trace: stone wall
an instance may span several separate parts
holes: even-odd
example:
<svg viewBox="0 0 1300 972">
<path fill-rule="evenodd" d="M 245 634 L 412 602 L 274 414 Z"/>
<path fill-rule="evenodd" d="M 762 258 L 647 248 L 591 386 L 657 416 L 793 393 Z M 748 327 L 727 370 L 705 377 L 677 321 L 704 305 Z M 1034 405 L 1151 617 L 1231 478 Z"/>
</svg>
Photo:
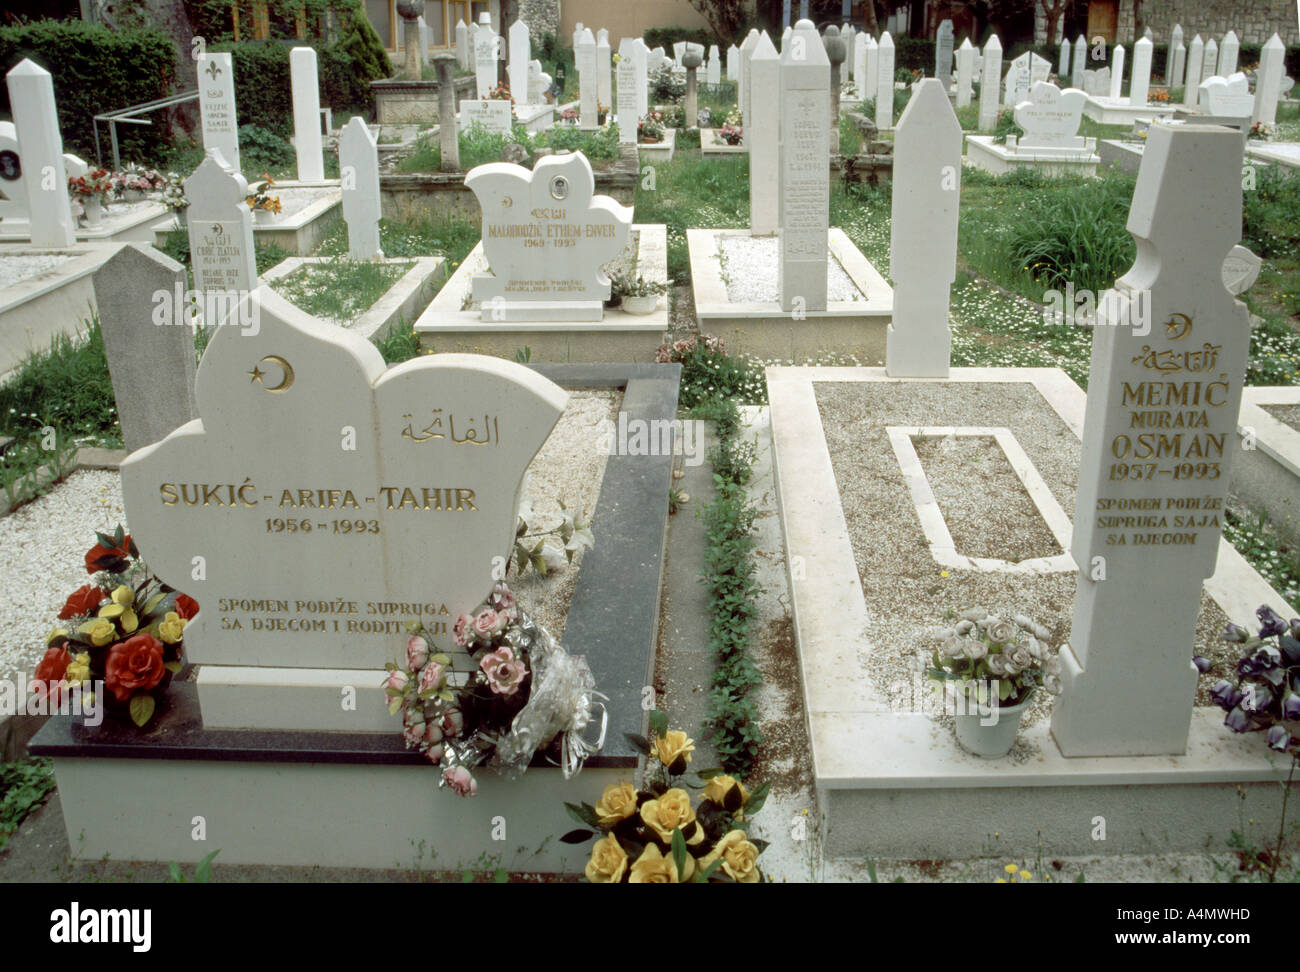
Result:
<svg viewBox="0 0 1300 972">
<path fill-rule="evenodd" d="M 1241 43 L 1263 44 L 1275 31 L 1287 46 L 1300 45 L 1300 32 L 1297 28 L 1297 9 L 1293 0 L 1144 0 L 1141 9 L 1143 23 L 1151 28 L 1157 45 L 1167 43 L 1174 24 L 1182 24 L 1186 44 L 1199 32 L 1204 39 L 1213 36 L 1218 40 L 1230 29 L 1236 32 Z M 1135 40 L 1134 33 L 1132 0 L 1122 0 L 1120 5 L 1119 34 L 1121 43 L 1130 44 Z"/>
<path fill-rule="evenodd" d="M 559 36 L 560 22 L 560 0 L 518 0 L 519 18 L 529 26 L 530 34 L 534 44 L 544 35 L 548 33 Z"/>
</svg>

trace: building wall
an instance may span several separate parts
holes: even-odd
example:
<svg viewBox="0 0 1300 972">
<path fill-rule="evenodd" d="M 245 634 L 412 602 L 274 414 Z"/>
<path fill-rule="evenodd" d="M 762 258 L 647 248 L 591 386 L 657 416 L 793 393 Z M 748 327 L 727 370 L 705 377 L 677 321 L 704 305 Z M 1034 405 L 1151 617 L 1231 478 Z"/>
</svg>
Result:
<svg viewBox="0 0 1300 972">
<path fill-rule="evenodd" d="M 577 22 L 595 31 L 602 27 L 608 29 L 611 44 L 616 50 L 619 39 L 631 36 L 641 36 L 648 28 L 676 26 L 691 28 L 708 28 L 708 23 L 691 5 L 689 0 L 620 0 L 614 3 L 608 0 L 561 0 L 561 39 L 569 42 Z"/>
<path fill-rule="evenodd" d="M 1295 0 L 1144 0 L 1141 7 L 1142 22 L 1153 30 L 1155 43 L 1167 43 L 1174 24 L 1182 24 L 1186 44 L 1199 32 L 1204 39 L 1213 36 L 1219 41 L 1228 30 L 1234 30 L 1242 43 L 1263 44 L 1276 32 L 1287 46 L 1300 44 L 1300 32 L 1297 28 L 1297 8 Z M 1135 41 L 1131 0 L 1122 0 L 1120 7 L 1120 41 L 1127 44 Z"/>
</svg>

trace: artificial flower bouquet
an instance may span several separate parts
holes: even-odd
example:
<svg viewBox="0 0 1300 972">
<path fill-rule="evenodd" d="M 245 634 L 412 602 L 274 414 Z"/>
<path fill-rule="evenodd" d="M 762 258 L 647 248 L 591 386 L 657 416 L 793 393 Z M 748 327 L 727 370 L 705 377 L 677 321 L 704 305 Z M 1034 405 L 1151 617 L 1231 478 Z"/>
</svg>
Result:
<svg viewBox="0 0 1300 972">
<path fill-rule="evenodd" d="M 263 180 L 250 184 L 248 194 L 245 201 L 251 211 L 261 210 L 272 213 L 278 214 L 283 210 L 280 198 L 269 194 L 269 187 L 275 184 L 273 179 L 269 175 L 264 173 Z"/>
<path fill-rule="evenodd" d="M 110 178 L 114 197 L 126 198 L 129 193 L 143 194 L 164 189 L 167 184 L 167 179 L 155 169 L 140 169 L 130 163 L 125 170 L 113 173 Z"/>
<path fill-rule="evenodd" d="M 1016 614 L 1009 621 L 990 614 L 981 607 L 959 612 L 957 624 L 934 633 L 943 644 L 932 654 L 931 678 L 941 682 L 948 681 L 956 682 L 959 689 L 982 686 L 997 686 L 997 705 L 1011 707 L 1025 701 L 1039 684 L 1052 693 L 1061 694 L 1060 660 L 1047 643 L 1049 631 L 1024 615 Z"/>
<path fill-rule="evenodd" d="M 597 805 L 565 803 L 569 815 L 584 826 L 561 836 L 562 843 L 579 844 L 596 837 L 584 874 L 592 883 L 759 883 L 763 877 L 757 859 L 769 842 L 747 834 L 750 823 L 766 801 L 770 785 L 765 783 L 751 793 L 742 782 L 717 770 L 701 770 L 693 781 L 685 779 L 695 746 L 683 731 L 668 730 L 666 715 L 657 710 L 650 714 L 652 741 L 639 736 L 627 736 L 648 757 L 645 786 L 639 791 L 626 781 L 606 787 Z M 693 807 L 691 789 L 701 790 Z"/>
<path fill-rule="evenodd" d="M 1258 635 L 1253 637 L 1245 627 L 1229 624 L 1223 636 L 1224 641 L 1241 645 L 1243 653 L 1236 665 L 1236 685 L 1225 679 L 1217 682 L 1211 690 L 1211 696 L 1220 707 L 1226 710 L 1225 725 L 1236 733 L 1267 730 L 1267 743 L 1274 751 L 1295 753 L 1300 745 L 1300 617 L 1285 621 L 1266 604 L 1255 611 L 1259 622 Z M 1195 662 L 1201 673 L 1208 671 L 1210 665 L 1205 659 L 1197 658 Z"/>
<path fill-rule="evenodd" d="M 34 690 L 56 703 L 64 691 L 78 686 L 85 699 L 100 691 L 107 711 L 126 716 L 140 728 L 149 722 L 173 675 L 181 669 L 185 625 L 199 610 L 197 602 L 156 579 L 142 561 L 132 539 L 120 525 L 112 535 L 97 533 L 97 544 L 85 554 L 84 565 L 92 581 L 71 593 L 59 615 L 59 623 L 47 638 L 47 652 L 35 669 Z"/>
<path fill-rule="evenodd" d="M 583 658 L 571 656 L 521 609 L 506 584 L 498 584 L 473 613 L 459 615 L 451 634 L 456 652 L 440 651 L 434 633 L 417 621 L 410 625 L 405 667 L 390 662 L 384 686 L 391 715 L 401 713 L 406 747 L 420 751 L 430 762 L 442 768 L 441 783 L 463 797 L 477 795 L 478 784 L 471 770 L 485 764 L 514 776 L 523 773 L 538 750 L 557 757 L 566 779 L 580 771 L 585 759 L 603 745 L 604 713 L 591 671 Z M 582 738 L 598 705 L 601 709 L 600 738 L 593 744 Z"/>
<path fill-rule="evenodd" d="M 510 102 L 513 106 L 514 100 L 509 85 L 503 82 L 490 89 L 486 96 L 486 100 L 497 100 Z"/>
<path fill-rule="evenodd" d="M 108 169 L 97 168 L 81 176 L 72 176 L 68 178 L 68 189 L 77 197 L 84 199 L 97 199 L 106 205 L 115 187 Z"/>
</svg>

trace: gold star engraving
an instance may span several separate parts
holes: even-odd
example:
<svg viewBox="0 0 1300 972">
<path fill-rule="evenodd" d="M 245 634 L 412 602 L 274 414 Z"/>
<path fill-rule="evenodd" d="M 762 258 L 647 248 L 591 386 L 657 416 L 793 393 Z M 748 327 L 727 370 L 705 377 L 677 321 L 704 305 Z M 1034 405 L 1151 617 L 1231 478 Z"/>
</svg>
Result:
<svg viewBox="0 0 1300 972">
<path fill-rule="evenodd" d="M 248 373 L 251 377 L 251 383 L 261 383 L 265 373 L 256 364 L 254 369 Z"/>
</svg>

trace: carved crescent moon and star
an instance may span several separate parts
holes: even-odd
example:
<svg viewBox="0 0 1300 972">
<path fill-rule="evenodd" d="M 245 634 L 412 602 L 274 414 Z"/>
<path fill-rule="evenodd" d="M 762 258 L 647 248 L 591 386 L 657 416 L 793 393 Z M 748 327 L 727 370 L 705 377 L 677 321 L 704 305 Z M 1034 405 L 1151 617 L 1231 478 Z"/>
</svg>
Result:
<svg viewBox="0 0 1300 972">
<path fill-rule="evenodd" d="M 293 385 L 295 378 L 294 370 L 287 360 L 278 355 L 266 355 L 255 364 L 254 369 L 249 372 L 251 383 L 261 383 L 267 392 L 278 393 L 286 391 Z M 268 385 L 265 380 L 266 372 L 261 369 L 260 365 L 268 362 L 277 366 L 282 370 L 282 377 L 278 385 Z"/>
</svg>

